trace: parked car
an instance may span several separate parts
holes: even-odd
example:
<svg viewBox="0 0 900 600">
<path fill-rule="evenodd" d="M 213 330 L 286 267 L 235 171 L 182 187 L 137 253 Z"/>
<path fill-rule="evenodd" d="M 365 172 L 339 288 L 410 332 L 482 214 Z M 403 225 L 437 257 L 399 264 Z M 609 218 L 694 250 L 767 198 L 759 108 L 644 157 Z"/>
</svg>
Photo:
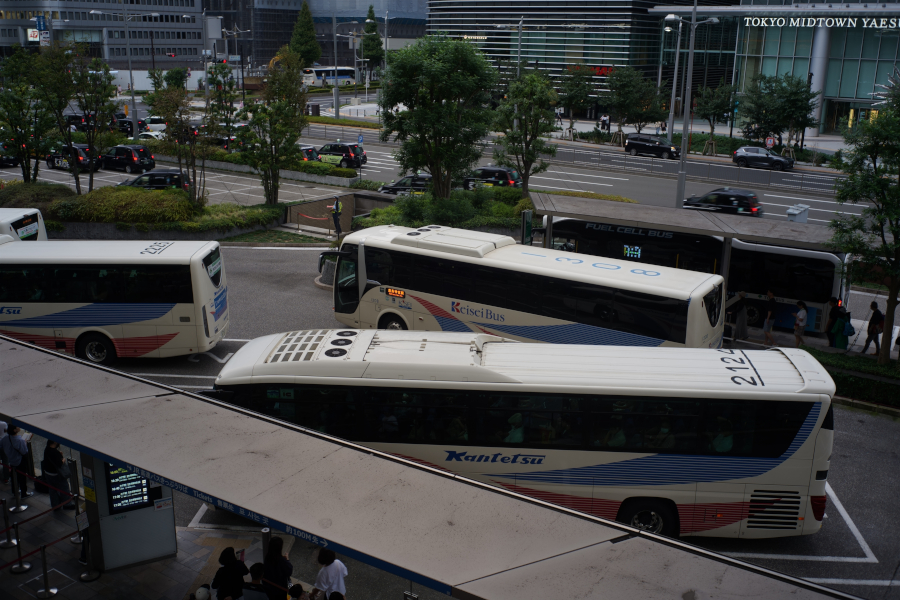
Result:
<svg viewBox="0 0 900 600">
<path fill-rule="evenodd" d="M 488 187 L 522 187 L 522 181 L 518 172 L 514 169 L 489 165 L 475 170 L 474 170 L 471 176 L 464 179 L 463 184 L 463 188 L 467 190 L 473 190 L 478 184 Z"/>
<path fill-rule="evenodd" d="M 680 157 L 680 148 L 670 143 L 662 137 L 644 134 L 630 133 L 627 137 L 625 143 L 625 151 L 633 156 L 638 155 L 649 155 L 665 159 Z"/>
<path fill-rule="evenodd" d="M 757 195 L 750 190 L 725 187 L 714 190 L 701 197 L 692 196 L 684 200 L 683 208 L 723 213 L 758 217 L 762 217 L 764 212 L 758 201 Z"/>
<path fill-rule="evenodd" d="M 46 159 L 46 166 L 51 169 L 61 169 L 66 170 L 70 169 L 70 155 L 67 146 L 60 146 L 51 150 Z M 72 144 L 77 153 L 79 162 L 79 169 L 84 170 L 88 170 L 90 163 L 90 147 L 86 144 Z M 96 172 L 100 167 L 99 160 L 95 160 L 93 168 Z"/>
<path fill-rule="evenodd" d="M 148 171 L 155 168 L 155 158 L 145 146 L 141 145 L 120 145 L 109 149 L 107 153 L 101 157 L 101 161 L 103 169 L 122 169 L 129 173 Z"/>
<path fill-rule="evenodd" d="M 73 125 L 77 131 L 84 131 L 87 127 L 87 120 L 84 115 L 78 114 L 69 114 L 65 116 L 66 124 L 71 128 Z"/>
<path fill-rule="evenodd" d="M 358 168 L 367 162 L 367 157 L 363 147 L 355 143 L 348 143 L 337 140 L 336 142 L 324 145 L 318 152 L 323 162 L 338 165 L 343 168 Z"/>
<path fill-rule="evenodd" d="M 164 118 L 159 116 L 150 116 L 146 118 L 147 129 L 148 131 L 159 132 L 165 132 L 167 123 Z"/>
<path fill-rule="evenodd" d="M 392 181 L 391 183 L 382 185 L 377 191 L 388 194 L 399 195 L 420 194 L 424 193 L 431 182 L 432 176 L 426 173 L 419 173 L 414 175 L 404 177 L 396 182 Z"/>
<path fill-rule="evenodd" d="M 134 179 L 123 181 L 117 185 L 124 186 L 138 187 L 150 190 L 173 189 L 182 189 L 186 191 L 190 188 L 190 182 L 189 177 L 184 172 L 180 171 L 176 168 L 160 168 L 148 172 L 141 175 Z"/>
<path fill-rule="evenodd" d="M 0 167 L 17 167 L 20 163 L 19 159 L 12 155 L 12 153 L 5 147 L 0 148 Z"/>
<path fill-rule="evenodd" d="M 322 161 L 321 157 L 315 147 L 311 145 L 301 145 L 300 148 L 302 155 L 304 161 Z"/>
<path fill-rule="evenodd" d="M 143 132 L 139 134 L 138 139 L 147 139 L 160 140 L 164 139 L 165 135 L 164 133 L 158 131 L 154 131 L 149 131 Z"/>
<path fill-rule="evenodd" d="M 765 148 L 749 146 L 745 146 L 735 150 L 732 157 L 732 161 L 740 167 L 757 167 L 770 168 L 777 171 L 792 169 L 794 165 L 794 160 L 789 157 L 783 157 L 776 154 Z"/>
<path fill-rule="evenodd" d="M 127 135 L 132 136 L 133 127 L 133 123 L 131 119 L 124 120 L 120 119 L 117 121 L 118 125 L 119 131 Z M 138 133 L 149 130 L 147 124 L 145 120 L 138 120 Z"/>
</svg>

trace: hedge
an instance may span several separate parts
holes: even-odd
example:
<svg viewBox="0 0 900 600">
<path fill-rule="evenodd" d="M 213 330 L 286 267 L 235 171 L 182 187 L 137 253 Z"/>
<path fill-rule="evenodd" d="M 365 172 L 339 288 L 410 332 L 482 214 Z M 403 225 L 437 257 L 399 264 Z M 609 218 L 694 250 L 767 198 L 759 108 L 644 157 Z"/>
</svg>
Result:
<svg viewBox="0 0 900 600">
<path fill-rule="evenodd" d="M 562 190 L 543 191 L 543 193 L 551 195 L 558 195 L 576 197 L 580 197 L 626 203 L 633 203 L 637 204 L 638 202 L 632 199 L 621 196 L 615 195 L 602 194 L 586 191 Z"/>
<path fill-rule="evenodd" d="M 127 186 L 109 186 L 99 188 L 81 196 L 56 201 L 50 206 L 49 217 L 63 221 L 78 222 L 96 222 L 109 223 L 118 222 L 141 223 L 157 223 L 188 220 L 196 214 L 186 192 L 179 190 L 161 190 L 153 191 Z"/>
<path fill-rule="evenodd" d="M 384 183 L 376 181 L 365 179 L 359 179 L 353 183 L 349 187 L 352 189 L 359 189 L 373 191 L 377 191 Z"/>
<path fill-rule="evenodd" d="M 900 386 L 893 384 L 839 372 L 829 371 L 830 374 L 836 385 L 836 395 L 858 400 L 896 407 L 900 407 Z"/>
<path fill-rule="evenodd" d="M 378 122 L 360 121 L 349 119 L 336 119 L 332 117 L 326 117 L 322 116 L 316 117 L 312 116 L 307 119 L 311 123 L 330 125 L 371 129 L 380 129 L 380 125 Z"/>
<path fill-rule="evenodd" d="M 863 356 L 834 352 L 828 352 L 804 345 L 802 349 L 808 352 L 822 364 L 827 367 L 831 367 L 883 377 L 897 379 L 900 385 L 900 371 L 897 364 L 893 362 L 887 365 L 879 365 L 875 359 Z"/>
<path fill-rule="evenodd" d="M 46 218 L 51 204 L 54 200 L 71 198 L 76 196 L 74 189 L 66 185 L 39 182 L 35 183 L 25 183 L 16 179 L 16 183 L 6 182 L 0 190 L 0 207 L 7 208 L 38 208 Z"/>
</svg>

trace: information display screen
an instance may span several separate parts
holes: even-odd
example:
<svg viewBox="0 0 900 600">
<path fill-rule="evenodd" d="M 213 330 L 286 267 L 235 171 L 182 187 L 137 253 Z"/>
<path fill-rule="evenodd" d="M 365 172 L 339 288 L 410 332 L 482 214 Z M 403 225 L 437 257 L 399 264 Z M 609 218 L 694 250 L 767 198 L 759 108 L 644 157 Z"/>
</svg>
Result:
<svg viewBox="0 0 900 600">
<path fill-rule="evenodd" d="M 109 505 L 110 514 L 115 514 L 132 510 L 153 506 L 148 480 L 140 475 L 121 467 L 107 465 L 107 474 Z"/>
<path fill-rule="evenodd" d="M 641 258 L 641 246 L 635 245 L 624 245 L 623 249 L 623 253 L 625 258 Z"/>
</svg>

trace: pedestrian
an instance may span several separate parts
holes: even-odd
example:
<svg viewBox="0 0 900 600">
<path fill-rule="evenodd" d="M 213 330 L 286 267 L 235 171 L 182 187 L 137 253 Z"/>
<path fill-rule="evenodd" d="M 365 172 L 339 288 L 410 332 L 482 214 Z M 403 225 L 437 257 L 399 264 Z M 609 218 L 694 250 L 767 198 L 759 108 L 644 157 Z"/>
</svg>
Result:
<svg viewBox="0 0 900 600">
<path fill-rule="evenodd" d="M 763 326 L 763 330 L 765 338 L 764 345 L 777 346 L 776 342 L 772 333 L 776 313 L 778 306 L 775 296 L 772 290 L 770 288 L 767 292 L 766 315 Z"/>
<path fill-rule="evenodd" d="M 326 548 L 320 548 L 318 555 L 318 563 L 322 565 L 316 578 L 315 586 L 310 593 L 310 599 L 316 600 L 317 596 L 320 591 L 324 592 L 324 600 L 341 599 L 346 595 L 344 580 L 348 573 L 345 565 L 339 560 L 337 560 L 334 551 Z"/>
<path fill-rule="evenodd" d="M 667 122 L 663 121 L 661 124 L 661 133 L 664 135 L 668 134 L 667 133 Z"/>
<path fill-rule="evenodd" d="M 290 578 L 293 572 L 293 567 L 286 555 L 283 555 L 283 539 L 279 537 L 272 537 L 269 543 L 268 550 L 264 558 L 264 586 L 269 600 L 284 600 L 290 585 Z"/>
<path fill-rule="evenodd" d="M 562 115 L 561 117 L 561 112 L 557 112 L 556 114 L 556 118 L 557 126 L 561 128 L 563 126 Z"/>
<path fill-rule="evenodd" d="M 119 85 L 117 87 L 117 97 L 120 96 L 121 96 L 122 92 L 122 87 L 123 86 Z"/>
<path fill-rule="evenodd" d="M 747 325 L 748 320 L 746 294 L 744 291 L 738 292 L 739 299 L 730 307 L 733 315 L 735 324 L 733 334 L 733 340 L 746 340 L 749 336 Z"/>
<path fill-rule="evenodd" d="M 334 202 L 332 205 L 328 205 L 327 208 L 331 209 L 332 213 L 332 217 L 337 235 L 338 239 L 340 238 L 342 231 L 341 227 L 340 220 L 342 209 L 342 204 L 338 196 L 334 196 Z"/>
<path fill-rule="evenodd" d="M 834 347 L 840 349 L 847 349 L 848 345 L 848 337 L 845 332 L 849 319 L 848 313 L 846 311 L 843 307 L 839 307 L 838 314 L 834 324 L 831 330 L 834 338 Z"/>
<path fill-rule="evenodd" d="M 839 309 L 837 297 L 831 297 L 828 302 L 829 307 L 828 321 L 827 319 L 825 330 L 829 343 L 829 347 L 835 347 L 835 337 L 832 330 L 839 314 Z"/>
<path fill-rule="evenodd" d="M 658 136 L 660 134 L 661 124 L 662 123 L 657 123 L 655 131 L 655 134 Z"/>
<path fill-rule="evenodd" d="M 251 582 L 247 583 L 243 583 L 243 600 L 268 600 L 268 596 L 262 581 L 264 574 L 264 567 L 263 563 L 255 563 L 248 569 L 251 577 Z"/>
<path fill-rule="evenodd" d="M 3 444 L 3 440 L 7 435 L 7 431 L 8 427 L 6 422 L 0 420 L 0 463 L 3 463 L 0 467 L 0 483 L 5 485 L 9 482 L 10 474 L 8 466 L 8 460 L 4 450 L 2 448 Z"/>
<path fill-rule="evenodd" d="M 41 464 L 45 481 L 48 487 L 51 508 L 57 511 L 65 509 L 70 510 L 76 509 L 69 485 L 70 469 L 59 449 L 59 443 L 54 440 L 48 440 L 45 449 L 44 458 Z"/>
<path fill-rule="evenodd" d="M 237 559 L 235 552 L 233 547 L 227 547 L 222 550 L 218 559 L 220 566 L 211 584 L 211 588 L 217 590 L 217 600 L 236 600 L 242 597 L 243 593 L 243 577 L 249 573 L 249 571 L 243 561 Z"/>
<path fill-rule="evenodd" d="M 295 584 L 290 587 L 288 594 L 291 599 L 310 600 L 308 595 L 300 584 Z M 249 600 L 246 597 L 245 595 L 245 600 Z"/>
<path fill-rule="evenodd" d="M 873 301 L 870 306 L 873 312 L 868 325 L 867 332 L 868 336 L 865 343 L 864 347 L 861 352 L 863 354 L 867 353 L 870 343 L 874 341 L 876 351 L 872 353 L 877 356 L 880 352 L 880 348 L 879 335 L 884 331 L 884 316 L 879 309 L 877 302 Z"/>
<path fill-rule="evenodd" d="M 796 305 L 797 305 L 799 309 L 798 312 L 792 314 L 795 318 L 794 331 L 794 335 L 796 343 L 796 347 L 799 348 L 804 341 L 803 334 L 807 324 L 807 317 L 808 313 L 807 306 L 804 301 L 797 301 Z"/>
<path fill-rule="evenodd" d="M 25 498 L 33 496 L 35 492 L 29 492 L 27 488 L 27 478 L 24 473 L 20 469 L 23 465 L 23 459 L 28 453 L 28 446 L 24 439 L 18 435 L 22 429 L 16 426 L 12 426 L 8 428 L 8 434 L 0 441 L 0 445 L 7 458 L 11 470 L 13 470 L 13 486 L 17 479 L 21 498 Z"/>
<path fill-rule="evenodd" d="M 602 125 L 605 129 L 608 134 L 610 131 L 610 118 L 608 114 L 604 113 L 602 117 L 601 118 L 601 123 Z"/>
</svg>

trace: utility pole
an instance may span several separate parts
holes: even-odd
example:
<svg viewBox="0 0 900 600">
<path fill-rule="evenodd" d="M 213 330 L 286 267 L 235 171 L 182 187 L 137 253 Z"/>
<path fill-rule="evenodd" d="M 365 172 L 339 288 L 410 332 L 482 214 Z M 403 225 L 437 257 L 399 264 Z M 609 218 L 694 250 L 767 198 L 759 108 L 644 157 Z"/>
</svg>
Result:
<svg viewBox="0 0 900 600">
<path fill-rule="evenodd" d="M 240 64 L 241 72 L 240 81 L 242 93 L 242 105 L 246 108 L 246 102 L 244 80 L 244 61 L 243 46 L 241 43 L 240 48 Z"/>
<path fill-rule="evenodd" d="M 339 89 L 338 83 L 337 72 L 338 61 L 337 52 L 336 14 L 333 10 L 333 42 L 334 60 L 333 71 L 334 77 L 333 84 L 333 96 L 334 116 L 335 120 L 340 118 Z"/>
<path fill-rule="evenodd" d="M 155 53 L 154 38 L 152 34 L 155 32 L 151 31 L 151 35 L 150 39 L 151 43 L 151 53 L 152 69 L 156 71 L 155 60 Z"/>
</svg>

